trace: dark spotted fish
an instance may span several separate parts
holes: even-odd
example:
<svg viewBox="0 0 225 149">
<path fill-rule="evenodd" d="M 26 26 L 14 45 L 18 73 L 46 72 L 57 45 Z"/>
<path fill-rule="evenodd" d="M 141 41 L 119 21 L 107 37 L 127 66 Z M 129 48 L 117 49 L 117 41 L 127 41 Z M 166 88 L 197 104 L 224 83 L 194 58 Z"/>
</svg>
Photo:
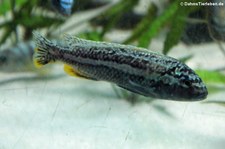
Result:
<svg viewBox="0 0 225 149">
<path fill-rule="evenodd" d="M 34 52 L 35 45 L 36 44 L 32 41 L 28 42 L 21 42 L 14 46 L 0 51 L 0 72 L 18 72 L 31 71 L 35 69 L 34 65 L 31 63 Z"/>
<path fill-rule="evenodd" d="M 52 0 L 52 4 L 59 13 L 65 16 L 67 16 L 71 15 L 72 9 L 74 2 L 74 0 Z"/>
<path fill-rule="evenodd" d="M 33 57 L 35 46 L 35 42 L 31 41 L 27 41 L 29 42 L 21 42 L 11 47 L 9 47 L 5 49 L 1 49 L 0 52 L 0 72 L 8 73 L 19 72 L 33 72 L 33 71 L 37 72 L 37 68 L 33 65 Z M 57 40 L 54 40 L 51 42 L 56 43 L 59 45 L 63 45 L 63 43 Z M 40 72 L 39 70 L 38 73 Z"/>
<path fill-rule="evenodd" d="M 123 88 L 135 93 L 146 96 L 163 99 L 186 101 L 194 101 L 206 98 L 208 93 L 205 85 L 196 73 L 186 65 L 173 58 L 146 50 L 146 49 L 128 45 L 123 45 L 114 43 L 98 42 L 86 40 L 66 35 L 65 39 L 66 43 L 63 47 L 53 43 L 36 32 L 33 32 L 37 47 L 34 56 L 34 62 L 37 67 L 40 67 L 51 62 L 60 61 L 65 63 L 64 70 L 70 75 L 93 80 L 102 80 L 114 83 Z"/>
</svg>

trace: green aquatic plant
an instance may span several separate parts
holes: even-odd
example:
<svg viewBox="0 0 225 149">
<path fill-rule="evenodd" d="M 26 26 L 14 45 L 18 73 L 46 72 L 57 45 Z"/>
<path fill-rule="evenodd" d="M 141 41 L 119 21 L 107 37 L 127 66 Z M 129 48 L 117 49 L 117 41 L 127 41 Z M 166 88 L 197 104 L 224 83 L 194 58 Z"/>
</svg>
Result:
<svg viewBox="0 0 225 149">
<path fill-rule="evenodd" d="M 207 84 L 209 93 L 210 94 L 219 93 L 217 92 L 224 91 L 225 89 L 225 74 L 221 72 L 216 71 L 202 70 L 196 70 L 196 73 L 201 77 L 203 81 Z"/>
<path fill-rule="evenodd" d="M 124 44 L 127 44 L 132 42 L 144 34 L 145 30 L 149 27 L 153 20 L 156 19 L 157 8 L 155 4 L 151 4 L 151 6 L 149 6 L 147 14 L 145 16 L 137 26 L 137 27 L 134 28 L 132 32 L 132 36 L 131 34 L 124 42 Z"/>
<path fill-rule="evenodd" d="M 208 85 L 208 89 L 210 94 L 216 94 L 214 93 L 224 92 L 225 88 L 225 74 L 220 72 L 214 71 L 202 70 L 198 70 L 196 71 Z M 214 104 L 225 107 L 225 99 L 222 95 L 221 98 L 217 98 L 216 100 L 211 100 L 203 102 L 203 104 Z"/>
<path fill-rule="evenodd" d="M 0 3 L 1 7 L 0 16 L 4 18 L 7 18 L 1 23 L 0 24 L 0 29 L 3 33 L 0 39 L 0 44 L 3 44 L 7 39 L 11 37 L 11 35 L 14 35 L 14 43 L 18 41 L 18 27 L 22 27 L 24 31 L 24 35 L 23 36 L 24 40 L 29 40 L 32 36 L 32 31 L 37 29 L 48 28 L 53 25 L 58 25 L 64 22 L 62 18 L 56 16 L 54 17 L 46 15 L 42 13 L 35 13 L 35 11 L 38 7 L 41 11 L 43 9 L 47 10 L 48 6 L 48 5 L 43 6 L 43 1 L 35 0 L 13 0 L 7 1 L 9 0 L 4 0 L 4 1 Z M 10 13 L 12 14 L 10 18 L 9 18 L 5 15 L 8 14 Z"/>
<path fill-rule="evenodd" d="M 181 6 L 180 3 L 182 2 L 178 1 L 177 0 L 177 4 L 178 8 L 176 9 L 176 13 L 174 14 L 172 20 L 171 18 L 171 23 L 169 33 L 168 31 L 166 39 L 164 43 L 163 54 L 167 54 L 173 46 L 177 45 L 178 43 L 179 42 L 184 30 L 185 30 L 186 20 L 188 18 L 189 14 L 196 10 L 200 9 L 200 6 L 190 7 Z M 190 0 L 190 2 L 200 2 L 195 0 L 194 0 Z M 201 0 L 203 1 L 205 0 Z"/>
<path fill-rule="evenodd" d="M 12 0 L 2 0 L 0 4 L 1 4 L 0 15 L 5 15 L 10 9 L 15 7 L 15 4 L 18 8 L 19 7 L 24 4 L 27 0 L 16 0 L 18 1 Z"/>
<path fill-rule="evenodd" d="M 178 8 L 179 4 L 178 1 L 175 1 L 171 4 L 170 4 L 166 10 L 164 10 L 163 14 L 159 16 L 150 23 L 148 28 L 146 28 L 146 29 L 142 35 L 138 40 L 138 44 L 139 46 L 147 48 L 153 37 L 154 38 L 162 29 L 172 18 L 176 12 Z"/>
<path fill-rule="evenodd" d="M 78 35 L 78 37 L 85 39 L 96 41 L 102 41 L 103 39 L 100 32 L 96 31 L 91 31 L 87 32 L 83 32 Z"/>
<path fill-rule="evenodd" d="M 218 84 L 225 85 L 225 74 L 224 74 L 220 72 L 215 71 L 203 70 L 196 70 L 196 72 L 202 79 L 205 83 L 210 84 Z"/>
<path fill-rule="evenodd" d="M 116 4 L 112 7 L 107 10 L 104 13 L 101 17 L 106 18 L 107 18 L 108 22 L 107 21 L 103 27 L 103 29 L 101 35 L 104 36 L 106 32 L 110 31 L 111 27 L 112 29 L 124 13 L 129 12 L 131 10 L 138 4 L 139 0 L 122 0 Z"/>
<path fill-rule="evenodd" d="M 185 28 L 185 21 L 189 14 L 194 11 L 195 11 L 201 8 L 199 7 L 184 7 L 179 4 L 183 1 L 177 0 L 175 0 L 165 9 L 161 15 L 157 17 L 152 21 L 150 19 L 150 23 L 148 27 L 143 32 L 142 36 L 138 37 L 138 44 L 139 46 L 147 48 L 149 45 L 152 39 L 158 35 L 165 27 L 169 27 L 169 29 L 164 45 L 163 54 L 167 54 L 174 45 L 178 44 L 178 43 L 183 32 Z M 200 2 L 195 0 L 194 0 L 191 0 L 187 1 L 184 2 Z"/>
</svg>

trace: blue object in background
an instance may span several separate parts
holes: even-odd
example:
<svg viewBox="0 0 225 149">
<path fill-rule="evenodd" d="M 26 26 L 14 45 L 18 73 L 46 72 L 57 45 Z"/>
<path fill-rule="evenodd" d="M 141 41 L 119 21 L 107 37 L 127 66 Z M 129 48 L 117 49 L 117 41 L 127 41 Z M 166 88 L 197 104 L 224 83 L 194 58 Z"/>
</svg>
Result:
<svg viewBox="0 0 225 149">
<path fill-rule="evenodd" d="M 67 16 L 71 14 L 74 1 L 75 0 L 52 0 L 52 4 L 59 13 L 63 15 Z"/>
</svg>

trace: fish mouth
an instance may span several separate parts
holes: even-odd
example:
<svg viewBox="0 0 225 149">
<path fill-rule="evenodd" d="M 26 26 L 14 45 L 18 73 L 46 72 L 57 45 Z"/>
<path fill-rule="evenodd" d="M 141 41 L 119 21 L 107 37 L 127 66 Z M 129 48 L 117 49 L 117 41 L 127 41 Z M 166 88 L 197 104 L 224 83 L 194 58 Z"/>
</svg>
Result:
<svg viewBox="0 0 225 149">
<path fill-rule="evenodd" d="M 206 98 L 208 94 L 209 93 L 203 93 L 199 94 L 197 97 L 196 95 L 196 99 L 202 100 Z"/>
<path fill-rule="evenodd" d="M 195 100 L 202 100 L 206 98 L 208 94 L 208 92 L 206 88 L 205 89 L 197 94 L 192 98 Z"/>
</svg>

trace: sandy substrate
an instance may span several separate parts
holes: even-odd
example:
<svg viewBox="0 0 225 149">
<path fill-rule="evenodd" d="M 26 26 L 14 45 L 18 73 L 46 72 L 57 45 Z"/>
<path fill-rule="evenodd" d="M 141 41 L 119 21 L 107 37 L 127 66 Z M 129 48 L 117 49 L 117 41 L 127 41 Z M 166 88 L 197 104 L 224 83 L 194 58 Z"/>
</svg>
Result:
<svg viewBox="0 0 225 149">
<path fill-rule="evenodd" d="M 207 104 L 203 104 L 203 102 L 179 102 L 160 100 L 155 100 L 151 103 L 141 102 L 133 106 L 125 100 L 119 99 L 112 91 L 110 84 L 103 82 L 95 82 L 63 76 L 52 80 L 22 81 L 17 81 L 0 86 L 0 147 L 4 149 L 33 149 L 40 148 L 44 149 L 51 148 L 63 148 L 65 149 L 78 148 L 90 149 L 95 148 L 127 148 L 131 149 L 140 148 L 146 149 L 151 148 L 194 148 L 199 149 L 224 148 L 225 142 L 225 108 L 219 105 Z M 213 95 L 209 95 L 208 101 L 224 97 L 225 93 L 220 93 Z"/>
</svg>

